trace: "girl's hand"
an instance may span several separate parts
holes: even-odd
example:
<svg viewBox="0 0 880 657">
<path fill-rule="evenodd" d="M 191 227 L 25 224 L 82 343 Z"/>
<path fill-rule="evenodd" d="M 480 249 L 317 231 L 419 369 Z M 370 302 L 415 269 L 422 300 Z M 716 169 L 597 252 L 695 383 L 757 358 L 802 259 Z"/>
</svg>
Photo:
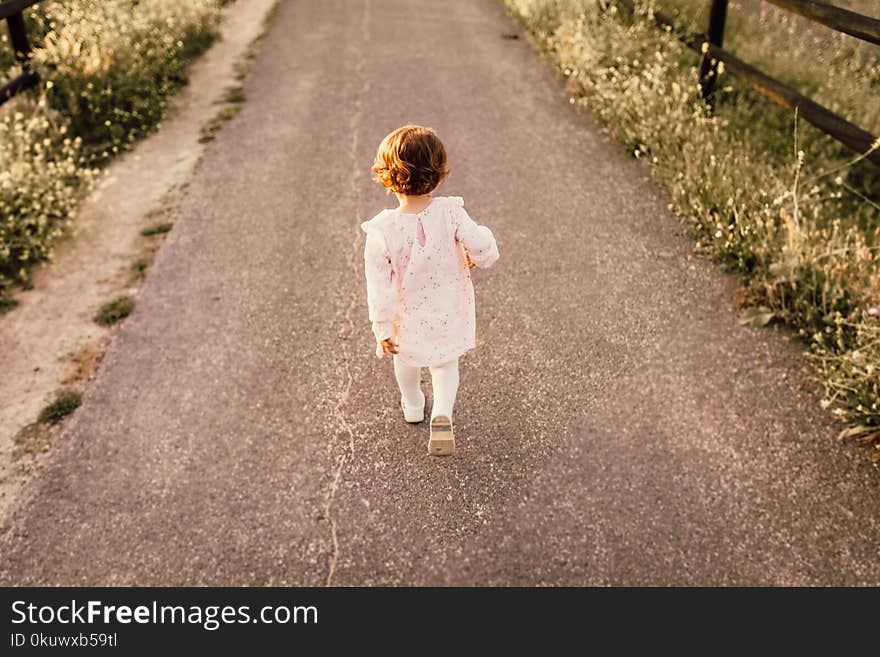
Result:
<svg viewBox="0 0 880 657">
<path fill-rule="evenodd" d="M 398 354 L 399 349 L 393 338 L 388 338 L 381 341 L 379 345 L 382 355 L 390 353 L 391 355 Z"/>
</svg>

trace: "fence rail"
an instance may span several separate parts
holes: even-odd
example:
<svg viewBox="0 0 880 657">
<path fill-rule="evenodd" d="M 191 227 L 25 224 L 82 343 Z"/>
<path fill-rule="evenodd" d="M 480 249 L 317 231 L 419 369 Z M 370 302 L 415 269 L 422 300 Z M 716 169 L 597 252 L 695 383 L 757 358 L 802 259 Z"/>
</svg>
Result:
<svg viewBox="0 0 880 657">
<path fill-rule="evenodd" d="M 867 153 L 867 159 L 880 166 L 880 148 L 869 152 L 877 137 L 781 82 L 735 56 L 722 48 L 728 0 L 712 0 L 708 29 L 706 34 L 693 34 L 682 31 L 667 14 L 653 10 L 651 16 L 658 25 L 669 28 L 685 45 L 703 55 L 700 72 L 703 95 L 711 103 L 717 72 L 717 62 L 724 62 L 726 71 L 772 101 L 789 109 L 797 109 L 799 116 L 855 152 L 861 154 Z M 807 0 L 766 0 L 783 8 L 821 23 L 833 29 L 874 43 L 880 34 L 880 21 L 829 5 Z M 639 0 L 615 0 L 637 14 L 640 7 Z"/>
<path fill-rule="evenodd" d="M 841 8 L 812 0 L 765 0 L 784 9 L 824 25 L 836 31 L 845 33 L 860 39 L 880 45 L 880 20 L 869 17 Z"/>
<path fill-rule="evenodd" d="M 41 0 L 8 0 L 0 3 L 0 20 L 6 19 L 12 45 L 16 60 L 21 64 L 22 74 L 12 80 L 0 89 L 0 106 L 22 90 L 36 86 L 39 81 L 39 76 L 30 68 L 29 61 L 31 50 L 27 37 L 23 14 L 23 10 L 39 2 Z"/>
</svg>

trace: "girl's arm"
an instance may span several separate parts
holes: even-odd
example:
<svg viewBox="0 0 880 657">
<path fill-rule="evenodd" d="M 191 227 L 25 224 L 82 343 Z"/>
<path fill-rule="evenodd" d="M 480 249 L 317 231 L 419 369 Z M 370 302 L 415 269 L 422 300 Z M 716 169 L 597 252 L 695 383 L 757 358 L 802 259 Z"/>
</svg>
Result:
<svg viewBox="0 0 880 657">
<path fill-rule="evenodd" d="M 468 255 L 475 265 L 481 268 L 488 268 L 500 257 L 496 241 L 489 227 L 479 225 L 471 219 L 463 206 L 463 202 L 456 199 L 459 205 L 453 216 L 456 230 L 455 235 L 456 239 L 464 245 Z"/>
<path fill-rule="evenodd" d="M 367 230 L 367 236 L 364 256 L 369 317 L 372 323 L 372 329 L 378 343 L 391 338 L 395 333 L 393 321 L 397 308 L 396 286 L 392 264 L 384 240 L 380 231 L 376 229 Z"/>
</svg>

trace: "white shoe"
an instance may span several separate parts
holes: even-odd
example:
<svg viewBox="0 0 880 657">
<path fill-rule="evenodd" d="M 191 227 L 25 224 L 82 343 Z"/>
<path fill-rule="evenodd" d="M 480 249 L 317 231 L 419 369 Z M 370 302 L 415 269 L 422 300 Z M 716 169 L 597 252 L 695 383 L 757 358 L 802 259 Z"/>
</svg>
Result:
<svg viewBox="0 0 880 657">
<path fill-rule="evenodd" d="M 425 396 L 422 392 L 422 402 L 420 407 L 409 407 L 401 397 L 401 405 L 406 422 L 411 423 L 419 423 L 424 420 L 425 402 Z"/>
</svg>

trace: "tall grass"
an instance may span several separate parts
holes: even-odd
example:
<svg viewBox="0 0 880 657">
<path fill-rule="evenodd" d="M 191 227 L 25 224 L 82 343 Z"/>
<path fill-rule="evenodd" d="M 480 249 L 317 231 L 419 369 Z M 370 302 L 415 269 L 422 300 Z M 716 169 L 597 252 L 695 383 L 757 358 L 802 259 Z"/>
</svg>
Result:
<svg viewBox="0 0 880 657">
<path fill-rule="evenodd" d="M 748 62 L 755 63 L 764 71 L 874 134 L 880 133 L 880 105 L 877 101 L 877 92 L 880 88 L 880 50 L 877 46 L 842 33 L 760 0 L 730 0 L 726 24 L 724 48 Z M 694 32 L 703 32 L 707 29 L 710 0 L 654 0 L 657 9 L 676 16 L 676 23 Z M 867 15 L 880 15 L 880 4 L 875 0 L 834 0 L 834 5 Z"/>
<path fill-rule="evenodd" d="M 221 0 L 53 0 L 46 0 L 26 11 L 25 20 L 34 49 L 31 65 L 40 73 L 41 87 L 35 92 L 25 92 L 0 108 L 0 297 L 12 283 L 27 283 L 30 264 L 50 258 L 52 246 L 73 220 L 78 202 L 96 177 L 97 168 L 116 153 L 129 149 L 137 140 L 154 129 L 165 115 L 170 97 L 186 80 L 188 64 L 215 38 Z M 5 30 L 0 39 L 0 84 L 20 74 Z"/>
<path fill-rule="evenodd" d="M 690 225 L 697 252 L 710 256 L 742 277 L 738 304 L 761 308 L 743 321 L 778 321 L 792 326 L 808 345 L 814 373 L 828 391 L 823 403 L 841 420 L 880 428 L 880 351 L 877 319 L 870 310 L 880 304 L 880 206 L 877 201 L 878 169 L 726 75 L 722 69 L 715 111 L 711 112 L 699 95 L 698 57 L 643 15 L 633 16 L 610 0 L 507 0 L 508 6 L 531 32 L 569 81 L 573 103 L 590 111 L 625 149 L 648 163 L 655 178 L 669 190 L 670 208 Z M 865 55 L 849 79 L 842 73 L 830 77 L 852 99 L 866 97 L 850 107 L 852 118 L 868 125 L 877 112 L 868 99 L 875 83 L 868 79 L 878 62 Z M 752 64 L 765 68 L 760 44 L 771 38 L 747 22 L 732 21 L 727 39 Z M 829 45 L 828 67 L 840 67 L 845 47 Z M 787 65 L 793 76 L 797 60 Z"/>
</svg>

